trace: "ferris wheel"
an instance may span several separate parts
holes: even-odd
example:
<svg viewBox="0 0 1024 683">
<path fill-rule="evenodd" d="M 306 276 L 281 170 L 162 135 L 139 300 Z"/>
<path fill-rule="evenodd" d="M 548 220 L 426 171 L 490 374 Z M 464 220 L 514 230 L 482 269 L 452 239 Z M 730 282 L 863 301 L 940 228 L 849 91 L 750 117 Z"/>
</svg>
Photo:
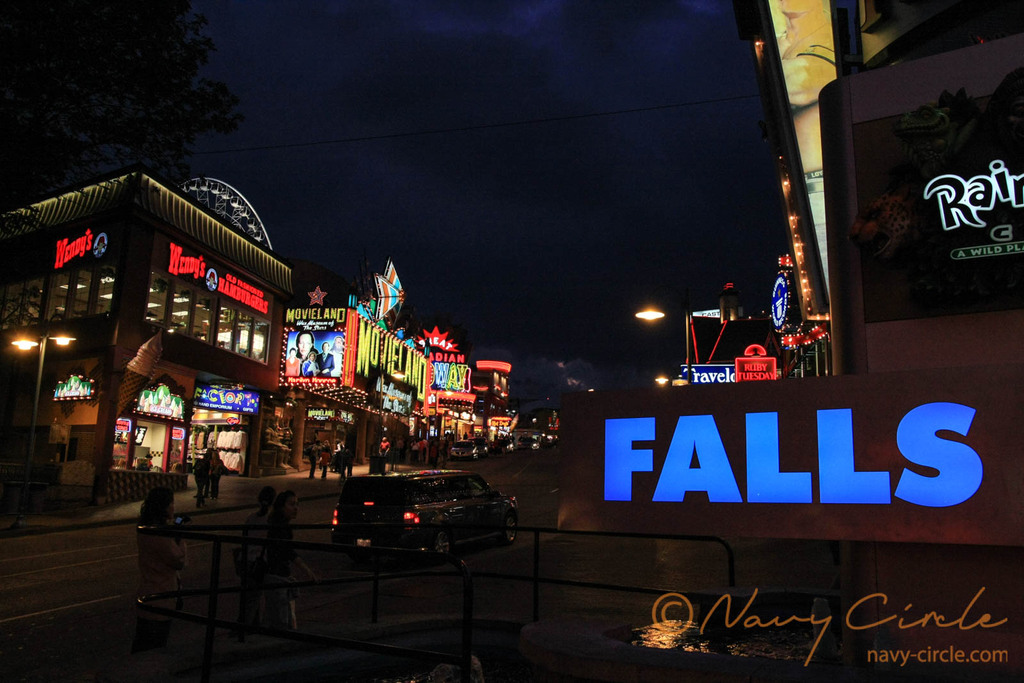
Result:
<svg viewBox="0 0 1024 683">
<path fill-rule="evenodd" d="M 197 177 L 181 183 L 182 189 L 226 220 L 239 231 L 270 249 L 272 246 L 263 224 L 253 207 L 237 189 L 220 180 L 204 177 Z"/>
</svg>

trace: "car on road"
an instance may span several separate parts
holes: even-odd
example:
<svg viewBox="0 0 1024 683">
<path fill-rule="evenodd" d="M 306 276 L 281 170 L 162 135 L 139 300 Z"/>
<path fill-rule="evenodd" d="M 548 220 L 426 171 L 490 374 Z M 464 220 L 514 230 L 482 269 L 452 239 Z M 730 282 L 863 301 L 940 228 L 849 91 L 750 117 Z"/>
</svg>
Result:
<svg viewBox="0 0 1024 683">
<path fill-rule="evenodd" d="M 541 447 L 538 441 L 535 437 L 529 436 L 519 437 L 516 447 L 516 450 L 537 450 Z"/>
<path fill-rule="evenodd" d="M 473 437 L 472 441 L 476 448 L 478 457 L 483 458 L 488 456 L 489 452 L 487 439 L 483 437 Z"/>
<path fill-rule="evenodd" d="M 488 448 L 491 453 L 499 454 L 509 452 L 513 449 L 511 440 L 507 437 L 500 437 L 492 441 Z"/>
<path fill-rule="evenodd" d="M 504 545 L 513 543 L 517 535 L 518 501 L 493 488 L 477 473 L 454 470 L 426 470 L 385 475 L 369 475 L 350 477 L 345 481 L 334 512 L 331 537 L 333 542 L 353 546 L 352 556 L 357 559 L 367 553 L 366 548 L 389 547 L 449 552 L 454 544 L 494 537 Z"/>
<path fill-rule="evenodd" d="M 462 441 L 456 441 L 452 446 L 449 453 L 450 460 L 475 460 L 479 458 L 479 453 L 474 442 L 466 440 Z"/>
</svg>

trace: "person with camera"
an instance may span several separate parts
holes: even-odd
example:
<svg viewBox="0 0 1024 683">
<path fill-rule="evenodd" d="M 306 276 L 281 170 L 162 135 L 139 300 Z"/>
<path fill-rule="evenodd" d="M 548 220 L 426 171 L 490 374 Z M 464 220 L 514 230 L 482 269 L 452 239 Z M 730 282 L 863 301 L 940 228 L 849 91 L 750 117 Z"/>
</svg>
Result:
<svg viewBox="0 0 1024 683">
<path fill-rule="evenodd" d="M 138 561 L 140 580 L 137 592 L 137 597 L 180 590 L 179 572 L 187 565 L 186 545 L 184 539 L 137 533 Z M 188 517 L 182 516 L 175 518 L 173 491 L 166 487 L 157 487 L 150 490 L 141 506 L 138 527 L 166 527 L 173 522 L 179 524 L 190 521 Z M 168 640 L 171 622 L 171 616 L 154 613 L 137 608 L 136 632 L 130 652 L 134 653 L 164 647 Z M 157 606 L 172 609 L 178 608 L 174 599 L 165 599 L 147 603 Z"/>
</svg>

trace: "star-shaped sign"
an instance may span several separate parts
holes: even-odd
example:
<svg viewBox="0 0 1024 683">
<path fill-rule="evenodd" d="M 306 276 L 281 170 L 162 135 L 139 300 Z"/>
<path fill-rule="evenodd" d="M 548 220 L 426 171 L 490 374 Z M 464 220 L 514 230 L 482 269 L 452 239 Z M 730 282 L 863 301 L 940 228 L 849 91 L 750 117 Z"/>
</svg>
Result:
<svg viewBox="0 0 1024 683">
<path fill-rule="evenodd" d="M 328 293 L 323 291 L 322 291 L 318 284 L 313 292 L 306 292 L 310 298 L 310 305 L 317 305 L 324 306 L 324 299 Z"/>
</svg>

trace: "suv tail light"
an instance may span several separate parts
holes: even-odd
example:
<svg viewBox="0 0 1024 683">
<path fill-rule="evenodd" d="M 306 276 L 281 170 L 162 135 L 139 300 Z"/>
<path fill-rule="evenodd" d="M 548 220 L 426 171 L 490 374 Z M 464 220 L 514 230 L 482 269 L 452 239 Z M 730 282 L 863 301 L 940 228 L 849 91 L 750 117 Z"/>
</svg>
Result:
<svg viewBox="0 0 1024 683">
<path fill-rule="evenodd" d="M 339 522 L 339 513 L 337 509 L 335 509 L 333 513 L 332 522 L 332 526 L 338 526 Z"/>
<path fill-rule="evenodd" d="M 403 513 L 403 522 L 410 524 L 420 524 L 420 517 L 416 513 L 408 511 Z"/>
</svg>

